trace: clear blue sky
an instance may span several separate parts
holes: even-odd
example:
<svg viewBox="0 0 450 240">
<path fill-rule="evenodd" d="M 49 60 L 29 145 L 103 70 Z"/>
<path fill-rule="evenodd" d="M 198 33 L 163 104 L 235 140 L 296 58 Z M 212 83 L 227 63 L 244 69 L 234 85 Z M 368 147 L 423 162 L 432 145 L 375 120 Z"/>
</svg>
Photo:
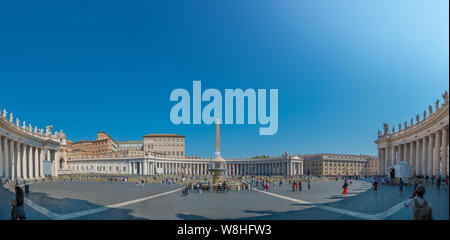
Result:
<svg viewBox="0 0 450 240">
<path fill-rule="evenodd" d="M 174 125 L 170 122 L 169 113 L 173 103 L 169 101 L 170 92 L 176 88 L 192 89 L 192 80 L 202 80 L 203 88 L 279 89 L 279 132 L 273 136 L 259 136 L 259 125 L 228 125 L 222 127 L 222 153 L 226 156 L 244 156 L 281 154 L 285 149 L 291 153 L 320 153 L 377 154 L 375 140 L 383 122 L 396 125 L 422 112 L 449 88 L 449 0 L 422 1 L 414 0 L 393 1 L 389 0 L 366 1 L 304 0 L 223 0 L 85 1 L 31 1 L 1 1 L 0 6 L 0 106 L 29 123 L 43 127 L 52 123 L 56 130 L 63 129 L 70 140 L 95 139 L 97 131 L 105 131 L 117 140 L 141 140 L 143 135 L 151 133 L 179 133 L 187 136 L 187 154 L 202 156 L 212 155 L 214 150 L 214 125 Z"/>
</svg>

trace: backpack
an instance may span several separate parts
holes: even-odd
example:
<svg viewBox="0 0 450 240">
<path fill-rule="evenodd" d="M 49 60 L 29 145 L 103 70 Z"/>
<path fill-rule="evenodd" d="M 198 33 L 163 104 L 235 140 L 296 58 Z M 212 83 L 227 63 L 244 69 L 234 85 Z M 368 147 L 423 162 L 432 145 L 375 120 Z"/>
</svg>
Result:
<svg viewBox="0 0 450 240">
<path fill-rule="evenodd" d="M 432 211 L 432 210 L 428 205 L 427 201 L 424 200 L 423 206 L 420 206 L 417 199 L 414 199 L 415 209 L 414 216 L 414 220 L 433 220 Z"/>
</svg>

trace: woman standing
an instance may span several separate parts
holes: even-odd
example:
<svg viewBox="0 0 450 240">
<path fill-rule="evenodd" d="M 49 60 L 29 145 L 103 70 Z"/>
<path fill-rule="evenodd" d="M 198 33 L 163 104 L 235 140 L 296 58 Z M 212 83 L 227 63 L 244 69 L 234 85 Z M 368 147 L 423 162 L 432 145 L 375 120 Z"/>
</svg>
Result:
<svg viewBox="0 0 450 240">
<path fill-rule="evenodd" d="M 14 194 L 11 203 L 12 208 L 11 215 L 11 220 L 17 220 L 17 219 L 21 220 L 25 220 L 26 218 L 23 203 L 24 205 L 24 193 L 22 189 L 18 186 L 16 186 L 15 189 L 15 196 Z"/>
</svg>

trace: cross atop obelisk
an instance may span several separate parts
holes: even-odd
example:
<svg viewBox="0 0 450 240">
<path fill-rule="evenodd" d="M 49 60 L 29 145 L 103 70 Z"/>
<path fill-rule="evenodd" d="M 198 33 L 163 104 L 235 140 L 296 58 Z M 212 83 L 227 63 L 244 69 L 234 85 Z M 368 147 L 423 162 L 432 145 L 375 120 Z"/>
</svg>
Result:
<svg viewBox="0 0 450 240">
<path fill-rule="evenodd" d="M 216 147 L 215 158 L 221 158 L 220 153 L 220 121 L 219 117 L 217 117 L 216 122 Z"/>
</svg>

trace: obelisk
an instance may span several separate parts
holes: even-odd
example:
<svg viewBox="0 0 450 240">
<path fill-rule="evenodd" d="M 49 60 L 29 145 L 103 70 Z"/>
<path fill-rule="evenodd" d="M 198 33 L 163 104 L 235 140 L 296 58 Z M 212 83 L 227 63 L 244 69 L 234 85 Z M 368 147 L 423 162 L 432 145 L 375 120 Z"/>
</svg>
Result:
<svg viewBox="0 0 450 240">
<path fill-rule="evenodd" d="M 221 158 L 220 151 L 220 122 L 219 117 L 217 117 L 216 122 L 216 146 L 215 157 L 216 159 L 220 159 Z"/>
<path fill-rule="evenodd" d="M 220 123 L 219 116 L 216 120 L 216 147 L 215 156 L 213 160 L 212 161 L 212 166 L 209 170 L 213 175 L 213 184 L 217 184 L 218 182 L 222 182 L 222 175 L 225 170 L 223 167 L 223 163 L 226 161 L 221 158 L 220 149 Z"/>
</svg>

